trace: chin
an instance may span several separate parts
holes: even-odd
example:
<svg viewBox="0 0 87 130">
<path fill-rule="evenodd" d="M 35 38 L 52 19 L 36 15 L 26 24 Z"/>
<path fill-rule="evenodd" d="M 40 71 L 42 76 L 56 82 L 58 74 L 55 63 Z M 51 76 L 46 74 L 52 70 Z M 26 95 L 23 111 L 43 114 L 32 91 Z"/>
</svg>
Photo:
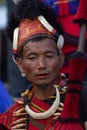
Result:
<svg viewBox="0 0 87 130">
<path fill-rule="evenodd" d="M 52 81 L 40 81 L 42 82 L 38 82 L 34 83 L 38 86 L 43 87 L 48 87 L 49 85 L 53 86 L 55 83 Z"/>
</svg>

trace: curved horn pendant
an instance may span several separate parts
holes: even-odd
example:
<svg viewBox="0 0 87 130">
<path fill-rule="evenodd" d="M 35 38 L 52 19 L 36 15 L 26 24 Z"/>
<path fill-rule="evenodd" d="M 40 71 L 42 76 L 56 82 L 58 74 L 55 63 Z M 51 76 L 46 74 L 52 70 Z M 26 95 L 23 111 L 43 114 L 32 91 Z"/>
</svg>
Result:
<svg viewBox="0 0 87 130">
<path fill-rule="evenodd" d="M 38 19 L 45 28 L 54 35 L 57 35 L 58 39 L 57 46 L 59 50 L 60 48 L 60 52 L 64 44 L 64 38 L 61 34 L 60 36 L 59 34 L 48 22 L 41 14 L 39 17 L 38 15 Z"/>
<path fill-rule="evenodd" d="M 18 40 L 19 30 L 18 26 L 17 28 L 15 28 L 13 36 L 13 53 L 16 54 L 17 52 Z"/>
<path fill-rule="evenodd" d="M 35 119 L 43 119 L 48 118 L 52 115 L 54 114 L 58 107 L 60 102 L 60 96 L 59 91 L 56 84 L 55 86 L 54 84 L 54 86 L 56 90 L 56 98 L 52 106 L 46 111 L 41 113 L 37 113 L 31 110 L 29 106 L 27 105 L 25 105 L 25 110 L 29 115 L 30 116 Z"/>
<path fill-rule="evenodd" d="M 47 21 L 41 14 L 39 17 L 38 15 L 38 19 L 41 23 L 49 32 L 53 33 L 53 34 L 57 32 Z"/>
</svg>

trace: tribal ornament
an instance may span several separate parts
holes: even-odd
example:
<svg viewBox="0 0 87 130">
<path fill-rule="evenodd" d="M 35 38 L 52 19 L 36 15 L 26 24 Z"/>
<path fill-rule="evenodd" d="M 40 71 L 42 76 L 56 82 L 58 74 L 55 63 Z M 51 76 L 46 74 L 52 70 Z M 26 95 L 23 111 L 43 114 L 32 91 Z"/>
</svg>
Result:
<svg viewBox="0 0 87 130">
<path fill-rule="evenodd" d="M 32 116 L 28 114 L 25 109 L 26 103 L 24 106 L 24 101 L 25 100 L 21 99 L 16 101 L 21 107 L 20 107 L 14 111 L 13 116 L 15 118 L 16 118 L 16 120 L 14 119 L 13 123 L 12 123 L 13 125 L 11 129 L 12 130 L 16 130 L 14 129 L 19 130 L 21 130 L 19 129 L 24 130 L 28 130 L 28 126 L 30 120 L 31 122 L 31 120 L 30 116 Z M 33 89 L 31 90 L 27 89 L 22 95 L 23 99 L 26 95 L 27 97 L 28 105 L 30 105 L 35 109 L 37 109 L 40 113 L 44 113 L 46 111 L 36 105 L 32 102 L 31 101 L 33 97 Z M 47 118 L 51 120 L 49 121 L 55 122 L 58 118 L 60 116 L 61 112 L 62 111 L 64 106 L 63 103 L 59 102 L 59 104 L 56 108 L 56 111 L 49 116 L 51 117 Z M 57 88 L 56 92 L 57 94 L 56 93 L 56 98 L 59 98 L 58 97 L 58 93 L 59 93 L 57 90 L 59 89 L 60 90 L 60 95 L 62 91 L 62 95 L 63 94 L 63 90 L 57 85 L 55 85 L 56 90 Z M 56 123 L 49 124 L 51 123 L 49 122 L 46 128 L 48 130 L 48 128 L 52 128 L 52 129 L 54 128 L 54 124 Z M 52 96 L 48 98 L 50 99 L 50 100 L 55 98 L 54 103 L 55 101 L 55 99 L 56 101 L 55 96 Z M 64 92 L 65 94 L 65 89 Z"/>
</svg>

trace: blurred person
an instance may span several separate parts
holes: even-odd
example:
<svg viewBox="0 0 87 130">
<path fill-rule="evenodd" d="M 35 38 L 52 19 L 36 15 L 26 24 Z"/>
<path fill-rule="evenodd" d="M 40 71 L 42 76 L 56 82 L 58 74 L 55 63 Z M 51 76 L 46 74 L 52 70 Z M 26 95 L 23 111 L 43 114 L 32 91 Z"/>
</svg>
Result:
<svg viewBox="0 0 87 130">
<path fill-rule="evenodd" d="M 74 126 L 74 128 L 79 128 L 75 130 L 84 130 L 84 126 L 80 119 L 79 115 L 80 113 L 79 106 L 80 108 L 80 94 L 82 86 L 82 81 L 86 67 L 86 62 L 83 56 L 83 52 L 77 52 L 72 59 L 71 62 L 70 76 L 68 86 L 66 89 L 65 85 L 67 84 L 63 82 L 65 81 L 66 83 L 65 77 L 63 74 L 64 81 L 61 77 L 60 70 L 62 67 L 64 63 L 64 55 L 62 52 L 63 41 L 62 30 L 60 23 L 57 23 L 55 15 L 51 9 L 44 6 L 40 0 L 26 0 L 21 2 L 17 5 L 18 7 L 18 11 L 16 16 L 11 18 L 11 22 L 9 24 L 9 34 L 11 39 L 13 39 L 13 56 L 15 62 L 17 63 L 18 67 L 22 74 L 24 76 L 30 81 L 32 82 L 31 86 L 24 92 L 26 93 L 22 93 L 22 98 L 16 101 L 14 105 L 7 110 L 2 116 L 0 119 L 0 123 L 3 123 L 8 129 L 15 130 L 21 129 L 32 130 L 41 130 L 39 129 L 48 130 L 52 129 L 54 130 L 58 130 L 58 126 L 57 123 L 61 120 L 65 122 L 66 125 L 69 120 L 70 124 L 70 127 Z M 63 119 L 62 117 L 66 115 L 67 110 L 68 118 Z M 64 101 L 65 99 L 65 106 L 63 105 Z M 65 92 L 67 96 L 65 98 Z M 4 122 L 1 122 L 3 118 Z M 67 89 L 67 94 L 66 92 Z M 13 38 L 12 37 L 13 34 Z"/>
<path fill-rule="evenodd" d="M 2 113 L 3 114 L 14 102 L 8 91 L 6 87 L 2 82 L 0 79 L 0 113 Z"/>
<path fill-rule="evenodd" d="M 73 24 L 73 20 L 77 12 L 79 6 L 80 0 L 73 0 L 69 1 L 65 0 L 67 1 L 63 0 L 42 0 L 45 5 L 52 8 L 52 11 L 53 9 L 56 15 L 57 18 L 57 22 L 58 20 L 61 24 L 63 29 L 63 34 L 65 42 L 65 43 L 62 50 L 65 55 L 65 59 L 64 63 L 65 61 L 63 68 L 62 66 L 61 72 L 65 73 L 68 77 L 69 73 L 69 66 L 70 58 L 72 55 L 72 53 L 76 51 L 78 45 L 80 30 L 80 26 L 79 28 L 78 24 Z M 87 41 L 86 39 L 85 50 L 85 54 L 87 58 Z M 84 80 L 87 81 L 87 72 L 84 77 Z"/>
</svg>

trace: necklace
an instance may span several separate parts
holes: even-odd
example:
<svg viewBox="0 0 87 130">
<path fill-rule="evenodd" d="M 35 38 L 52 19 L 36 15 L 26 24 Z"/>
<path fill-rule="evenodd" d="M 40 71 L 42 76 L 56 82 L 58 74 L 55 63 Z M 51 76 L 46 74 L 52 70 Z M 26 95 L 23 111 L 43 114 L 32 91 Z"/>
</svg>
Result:
<svg viewBox="0 0 87 130">
<path fill-rule="evenodd" d="M 29 116 L 33 117 L 25 110 L 25 106 L 27 108 L 26 106 L 28 106 L 29 109 L 28 110 L 30 109 L 31 110 L 29 106 L 30 106 L 30 104 L 34 105 L 33 107 L 41 111 L 40 112 L 40 113 L 36 113 L 36 112 L 34 113 L 38 116 L 36 117 L 36 115 L 34 119 L 38 119 L 37 118 L 40 119 L 44 119 L 48 117 L 51 117 L 53 120 L 54 121 L 57 119 L 60 114 L 61 113 L 57 111 L 59 110 L 60 112 L 59 107 L 60 109 L 60 103 L 61 105 L 60 100 L 60 96 L 59 91 L 61 90 L 59 85 L 54 85 L 54 86 L 56 90 L 56 96 L 50 96 L 50 98 L 48 98 L 48 99 L 52 98 L 50 99 L 55 99 L 52 106 L 47 110 L 49 111 L 45 111 L 45 112 L 41 109 L 33 104 L 32 104 L 31 100 L 33 96 L 33 91 L 32 87 L 28 87 L 30 88 L 26 90 L 25 93 L 22 94 L 22 96 L 23 98 L 19 100 L 16 101 L 18 105 L 19 103 L 21 107 L 14 111 L 13 116 L 15 119 L 14 119 L 13 124 L 11 128 L 18 130 L 19 129 L 23 128 L 27 130 L 28 130 L 28 124 L 30 119 Z M 50 114 L 51 115 L 45 116 L 43 114 L 43 117 L 41 113 L 44 113 L 46 112 Z M 39 114 L 41 114 L 41 116 L 42 117 L 38 118 L 39 116 Z M 19 118 L 20 119 L 16 119 L 18 116 Z M 23 99 L 24 97 L 24 101 Z M 50 112 L 52 111 L 52 113 Z M 51 111 L 50 110 L 51 108 Z"/>
<path fill-rule="evenodd" d="M 56 90 L 56 97 L 54 102 L 52 106 L 46 111 L 41 113 L 37 113 L 31 110 L 28 104 L 29 100 L 28 102 L 28 98 L 26 94 L 25 94 L 24 98 L 24 102 L 25 110 L 29 116 L 30 116 L 35 119 L 44 119 L 48 118 L 55 113 L 59 105 L 60 101 L 60 96 L 58 88 L 58 85 L 54 85 L 54 86 Z"/>
</svg>

